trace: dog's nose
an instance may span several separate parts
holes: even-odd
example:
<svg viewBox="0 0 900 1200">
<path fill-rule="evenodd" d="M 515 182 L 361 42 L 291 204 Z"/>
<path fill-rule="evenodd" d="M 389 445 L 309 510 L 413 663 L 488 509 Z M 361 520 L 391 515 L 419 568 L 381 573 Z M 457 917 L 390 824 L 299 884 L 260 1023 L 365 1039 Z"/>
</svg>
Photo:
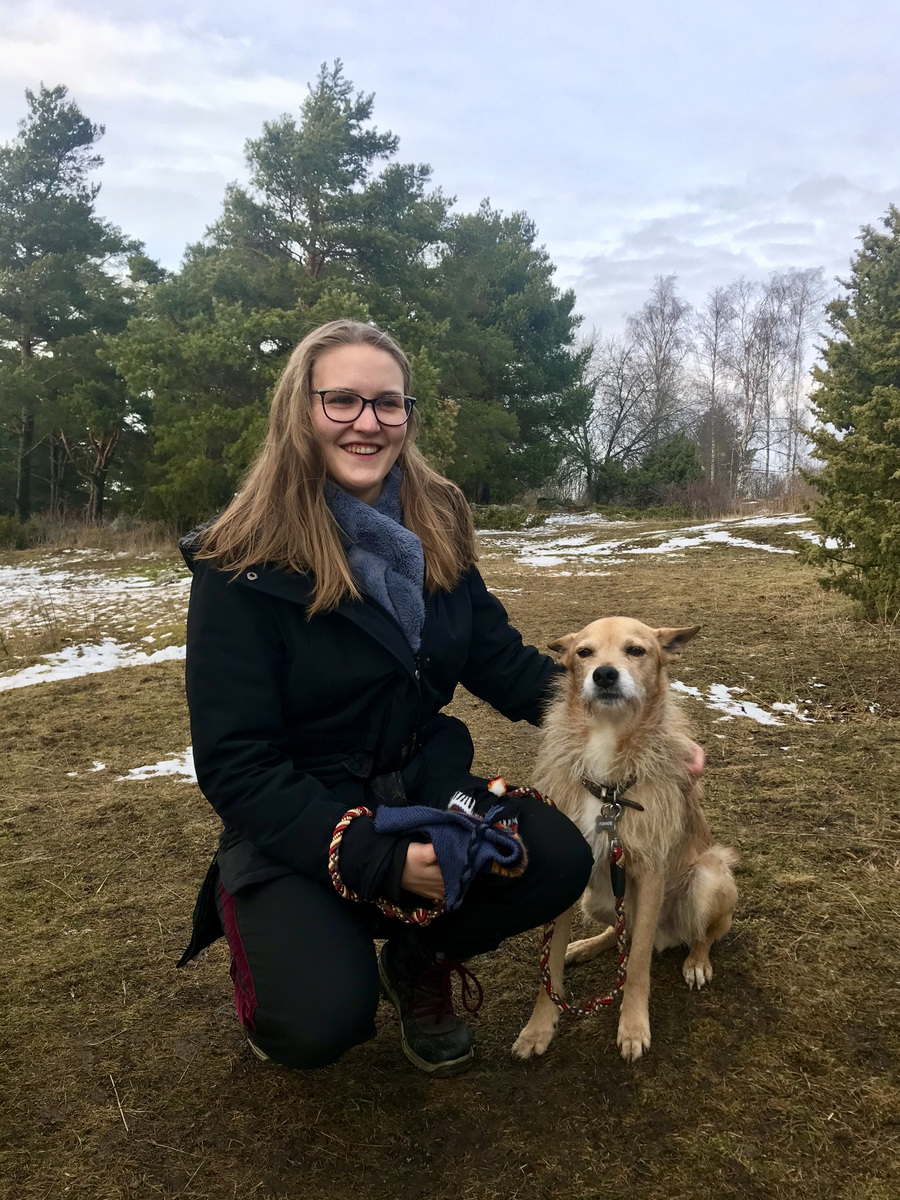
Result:
<svg viewBox="0 0 900 1200">
<path fill-rule="evenodd" d="M 619 671 L 614 667 L 610 665 L 604 665 L 596 668 L 593 672 L 593 680 L 596 686 L 601 689 L 607 690 L 611 688 L 617 683 L 619 676 Z"/>
</svg>

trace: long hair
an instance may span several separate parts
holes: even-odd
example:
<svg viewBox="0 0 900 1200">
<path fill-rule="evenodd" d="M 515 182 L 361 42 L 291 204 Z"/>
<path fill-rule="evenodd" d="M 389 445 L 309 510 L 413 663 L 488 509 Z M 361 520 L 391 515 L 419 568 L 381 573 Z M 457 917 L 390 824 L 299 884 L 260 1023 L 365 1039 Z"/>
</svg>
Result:
<svg viewBox="0 0 900 1200">
<path fill-rule="evenodd" d="M 314 594 L 308 615 L 331 610 L 347 597 L 361 598 L 350 571 L 337 524 L 325 501 L 326 469 L 311 416 L 311 377 L 314 364 L 322 352 L 345 345 L 368 345 L 389 353 L 402 369 L 405 392 L 410 388 L 410 363 L 396 342 L 386 333 L 362 322 L 339 318 L 312 331 L 295 348 L 279 380 L 272 401 L 267 435 L 236 496 L 202 536 L 196 556 L 221 570 L 237 574 L 252 565 L 264 563 L 314 576 Z M 425 555 L 426 585 L 430 591 L 452 588 L 477 557 L 471 512 L 460 489 L 430 467 L 415 444 L 418 416 L 413 409 L 398 462 L 403 472 L 401 502 L 406 526 L 421 539 Z"/>
</svg>

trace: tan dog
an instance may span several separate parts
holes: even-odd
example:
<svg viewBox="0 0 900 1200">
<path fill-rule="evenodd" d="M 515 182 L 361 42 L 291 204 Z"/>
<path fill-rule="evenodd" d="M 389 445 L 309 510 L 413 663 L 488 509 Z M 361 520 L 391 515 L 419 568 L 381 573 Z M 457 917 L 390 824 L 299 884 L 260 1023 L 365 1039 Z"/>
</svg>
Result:
<svg viewBox="0 0 900 1200">
<path fill-rule="evenodd" d="M 682 970 L 689 987 L 701 987 L 712 979 L 709 947 L 729 929 L 738 894 L 731 870 L 737 854 L 713 840 L 702 810 L 700 784 L 687 769 L 694 750 L 685 718 L 670 696 L 667 667 L 700 628 L 654 629 L 625 617 L 601 619 L 551 644 L 568 670 L 545 719 L 534 784 L 577 824 L 594 851 L 595 871 L 581 902 L 587 917 L 610 925 L 603 934 L 567 944 L 574 909 L 557 919 L 549 961 L 553 989 L 562 996 L 563 964 L 588 961 L 615 942 L 613 896 L 608 865 L 609 835 L 596 829 L 601 803 L 581 780 L 600 785 L 634 782 L 622 793 L 644 810 L 624 807 L 617 826 L 626 868 L 625 911 L 631 946 L 618 1028 L 618 1044 L 625 1060 L 636 1061 L 650 1047 L 649 1002 L 651 951 L 685 943 L 690 948 Z M 512 1049 L 522 1059 L 545 1052 L 554 1034 L 559 1012 L 542 988 L 531 1017 Z"/>
</svg>

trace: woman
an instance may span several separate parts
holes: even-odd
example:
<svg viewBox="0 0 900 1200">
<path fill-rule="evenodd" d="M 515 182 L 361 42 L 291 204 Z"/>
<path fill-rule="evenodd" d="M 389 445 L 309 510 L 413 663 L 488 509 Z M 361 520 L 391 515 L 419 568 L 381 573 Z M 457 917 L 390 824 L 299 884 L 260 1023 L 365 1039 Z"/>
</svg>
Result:
<svg viewBox="0 0 900 1200">
<path fill-rule="evenodd" d="M 474 749 L 466 726 L 441 711 L 460 682 L 511 719 L 538 722 L 556 665 L 522 640 L 478 574 L 471 513 L 457 487 L 431 470 L 415 446 L 415 415 L 406 357 L 391 338 L 369 325 L 338 319 L 314 331 L 295 349 L 275 392 L 266 441 L 239 495 L 216 521 L 181 544 L 193 576 L 188 623 L 186 680 L 199 785 L 226 826 L 195 912 L 194 936 L 182 963 L 224 931 L 230 945 L 237 1012 L 256 1054 L 293 1067 L 319 1067 L 372 1036 L 380 984 L 399 1011 L 403 1049 L 414 1064 L 436 1076 L 456 1074 L 473 1062 L 470 1030 L 453 1012 L 449 972 L 473 981 L 461 962 L 553 917 L 576 901 L 593 867 L 587 844 L 567 818 L 532 797 L 518 800 L 511 827 L 527 852 L 527 866 L 511 874 L 479 872 L 456 907 L 421 928 L 384 915 L 376 900 L 429 907 L 444 900 L 445 880 L 430 829 L 393 832 L 412 805 L 446 816 L 448 801 L 462 790 L 470 807 L 485 815 L 485 783 L 469 774 Z M 329 845 L 343 815 L 362 805 L 377 814 L 350 819 L 340 843 L 336 878 L 329 873 Z M 377 959 L 372 937 L 388 939 Z"/>
</svg>

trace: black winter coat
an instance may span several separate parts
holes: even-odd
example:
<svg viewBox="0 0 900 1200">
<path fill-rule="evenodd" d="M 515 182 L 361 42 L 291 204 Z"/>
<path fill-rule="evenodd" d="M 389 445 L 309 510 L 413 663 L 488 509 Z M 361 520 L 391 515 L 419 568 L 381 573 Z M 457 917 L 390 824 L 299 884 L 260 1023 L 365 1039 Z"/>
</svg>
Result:
<svg viewBox="0 0 900 1200">
<path fill-rule="evenodd" d="M 182 549 L 193 576 L 188 618 L 186 678 L 195 765 L 201 789 L 226 826 L 217 864 L 228 891 L 293 871 L 326 881 L 329 842 L 336 823 L 348 808 L 386 802 L 442 805 L 468 774 L 474 751 L 466 725 L 442 712 L 459 682 L 511 719 L 539 723 L 551 678 L 559 671 L 552 659 L 525 645 L 473 566 L 453 590 L 428 594 L 421 648 L 415 657 L 398 623 L 373 600 L 346 601 L 329 613 L 307 618 L 312 578 L 261 565 L 234 578 L 192 558 L 189 542 Z M 375 833 L 371 820 L 353 820 L 342 841 L 340 866 L 346 884 L 368 899 L 383 892 L 399 839 Z"/>
</svg>

